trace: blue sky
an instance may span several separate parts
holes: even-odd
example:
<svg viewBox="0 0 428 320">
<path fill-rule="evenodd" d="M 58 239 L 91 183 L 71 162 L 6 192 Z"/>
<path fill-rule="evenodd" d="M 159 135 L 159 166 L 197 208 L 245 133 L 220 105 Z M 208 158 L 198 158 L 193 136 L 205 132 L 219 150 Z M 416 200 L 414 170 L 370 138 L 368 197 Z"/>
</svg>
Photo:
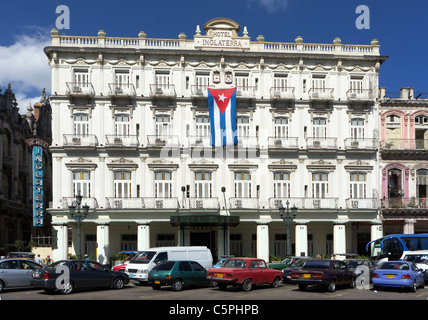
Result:
<svg viewBox="0 0 428 320">
<path fill-rule="evenodd" d="M 69 6 L 70 12 L 70 30 L 60 30 L 60 34 L 75 35 L 96 35 L 101 28 L 110 36 L 137 37 L 139 31 L 146 31 L 148 38 L 177 38 L 179 33 L 184 32 L 189 39 L 195 34 L 196 24 L 202 26 L 208 21 L 217 17 L 225 17 L 233 19 L 242 26 L 246 26 L 252 41 L 262 34 L 266 41 L 293 42 L 297 36 L 302 36 L 305 43 L 332 43 L 335 37 L 340 37 L 345 44 L 369 44 L 373 38 L 379 39 L 381 55 L 390 56 L 380 69 L 380 86 L 386 87 L 387 92 L 398 92 L 401 87 L 414 87 L 416 92 L 428 92 L 428 20 L 426 14 L 428 10 L 428 1 L 424 0 L 401 1 L 395 0 L 218 0 L 214 1 L 200 0 L 165 0 L 149 1 L 125 0 L 121 1 L 105 0 L 15 0 L 2 4 L 2 18 L 0 22 L 1 35 L 0 40 L 0 84 L 3 91 L 7 86 L 8 82 L 12 82 L 12 87 L 18 98 L 19 107 L 25 109 L 29 103 L 37 102 L 44 87 L 50 92 L 50 71 L 42 48 L 50 43 L 49 30 L 54 27 L 57 16 L 55 12 L 57 4 Z M 370 29 L 357 29 L 356 20 L 361 15 L 355 12 L 358 5 L 366 5 L 370 11 Z"/>
</svg>

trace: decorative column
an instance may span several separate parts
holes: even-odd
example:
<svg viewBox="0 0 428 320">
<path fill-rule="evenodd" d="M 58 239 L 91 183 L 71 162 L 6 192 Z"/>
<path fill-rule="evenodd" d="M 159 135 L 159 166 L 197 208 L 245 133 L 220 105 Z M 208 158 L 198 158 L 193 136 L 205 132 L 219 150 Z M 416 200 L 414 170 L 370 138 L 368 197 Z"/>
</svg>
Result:
<svg viewBox="0 0 428 320">
<path fill-rule="evenodd" d="M 300 223 L 296 222 L 295 231 L 295 252 L 296 256 L 306 256 L 308 255 L 307 226 L 305 223 Z M 288 234 L 287 237 L 289 236 Z"/>
<path fill-rule="evenodd" d="M 414 234 L 414 224 L 416 223 L 416 219 L 405 219 L 403 227 L 403 234 Z"/>
<path fill-rule="evenodd" d="M 258 223 L 257 226 L 257 258 L 264 259 L 267 263 L 269 260 L 269 230 L 268 223 Z"/>
<path fill-rule="evenodd" d="M 150 227 L 148 223 L 146 224 L 142 224 L 138 225 L 137 232 L 137 250 L 141 251 L 150 248 Z"/>
<path fill-rule="evenodd" d="M 107 224 L 99 224 L 101 225 L 97 225 L 97 259 L 101 264 L 105 264 L 109 263 L 109 256 L 110 252 L 109 247 L 109 225 Z"/>
<path fill-rule="evenodd" d="M 53 250 L 53 255 L 52 259 L 55 261 L 64 260 L 68 259 L 68 229 L 67 225 L 54 225 L 53 227 L 56 232 L 57 236 L 57 249 Z"/>
<path fill-rule="evenodd" d="M 346 252 L 346 228 L 345 224 L 341 223 L 338 223 L 334 225 L 333 234 L 333 252 L 335 255 L 338 254 L 345 254 Z M 342 256 L 338 256 L 336 258 L 341 260 Z M 344 255 L 343 258 L 345 258 Z"/>
</svg>

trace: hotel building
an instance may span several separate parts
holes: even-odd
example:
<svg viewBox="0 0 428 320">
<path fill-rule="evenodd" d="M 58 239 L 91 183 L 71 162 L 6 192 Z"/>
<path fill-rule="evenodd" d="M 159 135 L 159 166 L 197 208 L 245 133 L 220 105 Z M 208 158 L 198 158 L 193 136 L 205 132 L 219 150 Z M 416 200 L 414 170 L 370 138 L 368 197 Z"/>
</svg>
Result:
<svg viewBox="0 0 428 320">
<path fill-rule="evenodd" d="M 53 200 L 49 210 L 58 239 L 53 259 L 67 258 L 68 251 L 77 252 L 77 226 L 68 209 L 80 191 L 83 202 L 91 207 L 81 227 L 82 250 L 105 264 L 114 253 L 124 250 L 141 250 L 154 246 L 207 245 L 215 258 L 227 254 L 238 256 L 256 256 L 268 260 L 272 256 L 286 256 L 287 238 L 291 242 L 292 254 L 307 255 L 357 252 L 364 255 L 366 242 L 383 235 L 380 209 L 379 135 L 378 72 L 386 57 L 380 55 L 378 40 L 366 45 L 349 45 L 336 38 L 329 44 L 305 43 L 300 36 L 291 42 L 267 42 L 262 34 L 252 39 L 247 28 L 227 18 L 215 18 L 202 27 L 196 26 L 195 34 L 189 38 L 181 32 L 176 39 L 149 38 L 142 30 L 135 38 L 108 37 L 103 30 L 96 36 L 64 36 L 52 29 L 52 45 L 44 49 L 52 71 L 51 105 L 52 113 Z M 234 147 L 211 147 L 207 88 L 225 88 L 236 87 L 238 145 Z M 286 206 L 299 208 L 288 233 L 278 208 Z"/>
</svg>

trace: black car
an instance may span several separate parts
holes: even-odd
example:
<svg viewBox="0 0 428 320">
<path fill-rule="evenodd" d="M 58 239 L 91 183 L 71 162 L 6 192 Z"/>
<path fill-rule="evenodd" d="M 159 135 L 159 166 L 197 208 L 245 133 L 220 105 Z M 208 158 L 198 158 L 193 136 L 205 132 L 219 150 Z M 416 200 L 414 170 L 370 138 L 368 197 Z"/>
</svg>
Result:
<svg viewBox="0 0 428 320">
<path fill-rule="evenodd" d="M 296 271 L 301 269 L 308 260 L 313 259 L 310 257 L 300 257 L 296 259 L 289 265 L 289 266 L 282 270 L 283 272 L 283 283 L 293 283 L 292 278 L 292 272 Z"/>
<path fill-rule="evenodd" d="M 119 289 L 123 288 L 130 281 L 129 277 L 126 273 L 114 271 L 109 269 L 97 262 L 85 260 L 62 260 L 40 269 L 33 272 L 32 286 L 42 289 L 48 292 L 52 292 L 57 290 L 64 294 L 69 294 L 80 289 L 92 289 L 104 287 Z"/>
<path fill-rule="evenodd" d="M 361 274 L 357 274 L 357 268 L 361 266 L 364 266 L 368 268 L 370 276 L 370 283 L 371 281 L 373 272 L 376 268 L 376 265 L 371 261 L 367 259 L 347 259 L 343 260 L 347 266 L 349 270 L 353 271 L 357 277 Z"/>
</svg>

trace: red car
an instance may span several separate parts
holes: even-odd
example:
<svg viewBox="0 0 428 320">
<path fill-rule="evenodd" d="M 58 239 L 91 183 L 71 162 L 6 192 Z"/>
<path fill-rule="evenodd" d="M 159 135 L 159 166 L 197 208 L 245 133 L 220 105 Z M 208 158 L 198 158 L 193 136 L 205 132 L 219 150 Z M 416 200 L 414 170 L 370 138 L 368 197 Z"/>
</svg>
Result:
<svg viewBox="0 0 428 320">
<path fill-rule="evenodd" d="M 207 278 L 214 283 L 216 283 L 220 290 L 225 290 L 228 285 L 239 286 L 245 291 L 249 291 L 252 289 L 252 285 L 261 284 L 271 284 L 271 286 L 275 288 L 279 286 L 280 280 L 282 276 L 282 271 L 274 269 L 270 269 L 265 261 L 261 259 L 251 258 L 228 258 L 220 268 L 212 268 L 207 270 Z"/>
</svg>

